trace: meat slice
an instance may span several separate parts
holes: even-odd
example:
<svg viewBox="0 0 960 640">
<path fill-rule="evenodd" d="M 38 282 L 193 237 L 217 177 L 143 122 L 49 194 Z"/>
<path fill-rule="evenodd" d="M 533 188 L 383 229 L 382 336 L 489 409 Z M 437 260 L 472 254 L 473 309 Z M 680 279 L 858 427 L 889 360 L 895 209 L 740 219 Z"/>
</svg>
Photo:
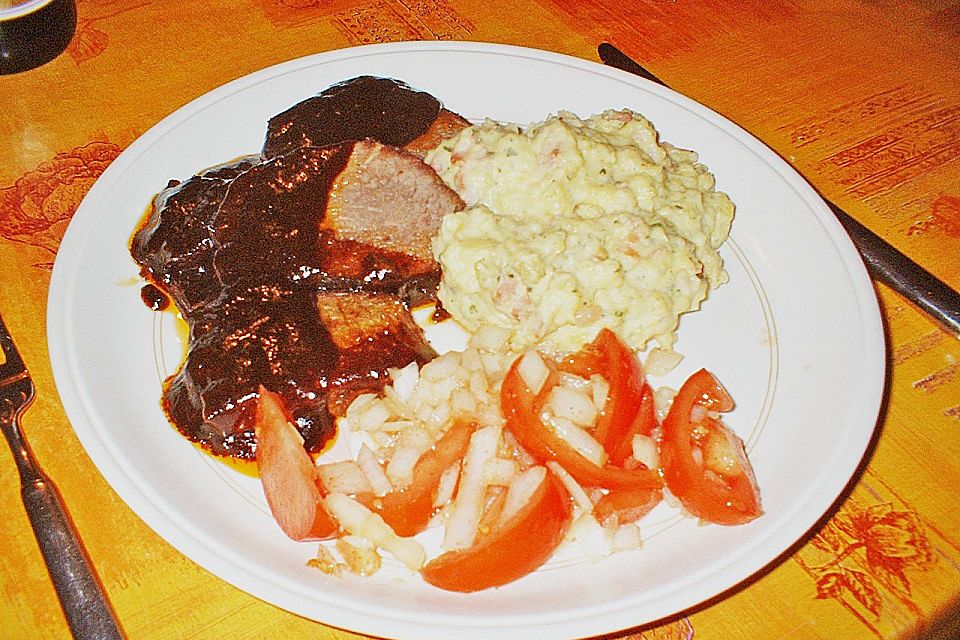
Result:
<svg viewBox="0 0 960 640">
<path fill-rule="evenodd" d="M 322 148 L 302 147 L 252 168 L 233 181 L 212 226 L 216 253 L 213 269 L 225 288 L 241 283 L 286 281 L 289 286 L 309 286 L 331 290 L 378 291 L 396 293 L 409 278 L 439 271 L 431 253 L 430 238 L 436 233 L 443 215 L 463 207 L 461 199 L 441 182 L 433 170 L 420 159 L 397 148 L 368 140 Z"/>
<path fill-rule="evenodd" d="M 426 156 L 427 152 L 438 146 L 444 140 L 452 137 L 470 125 L 470 122 L 459 115 L 446 109 L 441 109 L 437 117 L 428 129 L 421 135 L 403 145 L 404 149 L 422 158 Z"/>
<path fill-rule="evenodd" d="M 427 342 L 402 301 L 397 296 L 363 293 L 320 292 L 316 297 L 318 313 L 340 355 L 332 376 L 327 405 L 334 415 L 343 415 L 351 401 L 364 392 L 380 393 L 388 377 L 388 368 L 401 368 L 414 361 L 422 365 L 435 357 L 436 353 Z"/>
<path fill-rule="evenodd" d="M 304 146 L 325 146 L 369 138 L 385 144 L 400 147 L 413 143 L 413 150 L 421 155 L 443 138 L 470 124 L 459 116 L 443 108 L 439 101 L 430 94 L 415 90 L 399 80 L 369 76 L 361 76 L 331 86 L 316 96 L 307 99 L 270 119 L 263 151 L 264 158 L 271 158 Z"/>
<path fill-rule="evenodd" d="M 187 436 L 208 446 L 213 453 L 243 458 L 253 458 L 253 431 L 259 385 L 280 393 L 309 451 L 319 450 L 335 431 L 335 416 L 343 414 L 351 401 L 362 392 L 379 392 L 388 378 L 388 368 L 405 366 L 411 362 L 425 363 L 436 356 L 400 299 L 388 294 L 341 292 L 291 292 L 263 291 L 260 299 L 250 304 L 258 291 L 248 290 L 218 308 L 216 315 L 197 319 L 191 327 L 193 333 L 189 353 L 181 370 L 168 382 L 164 402 L 168 414 Z"/>
<path fill-rule="evenodd" d="M 442 216 L 464 205 L 419 158 L 400 149 L 365 140 L 321 148 L 303 147 L 258 163 L 249 163 L 215 179 L 202 174 L 187 181 L 174 195 L 157 199 L 151 218 L 135 238 L 133 254 L 158 283 L 190 305 L 184 316 L 190 326 L 190 344 L 185 364 L 166 384 L 164 404 L 174 424 L 187 436 L 219 454 L 248 458 L 254 455 L 253 421 L 259 385 L 282 395 L 309 450 L 319 450 L 334 432 L 334 419 L 358 393 L 382 389 L 388 367 L 401 367 L 415 360 L 422 364 L 435 355 L 412 320 L 407 306 L 433 296 L 440 271 L 429 251 L 429 238 L 437 232 Z"/>
<path fill-rule="evenodd" d="M 193 317 L 190 324 L 191 336 L 188 354 L 183 366 L 166 384 L 164 406 L 173 423 L 190 439 L 203 444 L 216 454 L 242 458 L 254 458 L 253 430 L 258 392 L 260 384 L 282 395 L 309 450 L 319 448 L 333 432 L 335 424 L 324 402 L 331 373 L 338 365 L 339 353 L 319 317 L 311 295 L 301 292 L 262 288 L 240 290 L 226 294 L 218 305 L 205 308 L 204 313 Z"/>
<path fill-rule="evenodd" d="M 445 186 L 435 172 L 419 159 L 397 148 L 366 140 L 355 144 L 346 168 L 337 178 L 330 193 L 325 225 L 333 229 L 337 237 L 356 241 L 414 256 L 424 261 L 433 262 L 431 238 L 437 231 L 443 215 L 464 206 L 457 194 Z M 411 210 L 410 203 L 418 204 Z"/>
<path fill-rule="evenodd" d="M 213 275 L 214 244 L 212 238 L 212 224 L 229 185 L 238 176 L 260 162 L 259 156 L 249 156 L 231 163 L 210 168 L 183 182 L 173 181 L 155 197 L 149 219 L 134 235 L 131 245 L 131 254 L 153 280 L 165 290 L 185 317 L 189 317 L 197 308 L 214 301 L 221 293 L 222 285 Z"/>
</svg>

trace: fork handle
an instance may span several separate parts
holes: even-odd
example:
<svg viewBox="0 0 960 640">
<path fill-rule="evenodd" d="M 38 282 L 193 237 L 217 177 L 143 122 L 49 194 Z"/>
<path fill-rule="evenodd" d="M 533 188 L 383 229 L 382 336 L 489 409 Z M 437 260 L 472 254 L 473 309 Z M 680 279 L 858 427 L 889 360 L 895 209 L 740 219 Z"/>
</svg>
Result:
<svg viewBox="0 0 960 640">
<path fill-rule="evenodd" d="M 68 516 L 62 499 L 56 487 L 43 472 L 35 469 L 33 477 L 22 485 L 22 498 L 37 540 L 73 636 L 76 640 L 122 640 L 124 636 L 73 525 Z"/>
</svg>

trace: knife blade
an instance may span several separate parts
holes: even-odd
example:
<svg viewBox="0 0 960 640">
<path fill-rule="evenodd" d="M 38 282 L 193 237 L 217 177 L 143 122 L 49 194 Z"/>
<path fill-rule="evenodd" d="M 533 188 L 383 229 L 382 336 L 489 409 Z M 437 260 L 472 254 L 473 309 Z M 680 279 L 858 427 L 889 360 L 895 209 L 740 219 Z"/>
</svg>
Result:
<svg viewBox="0 0 960 640">
<path fill-rule="evenodd" d="M 946 332 L 955 337 L 960 337 L 960 294 L 883 239 L 821 194 L 824 201 L 842 225 L 858 250 L 872 278 L 885 284 L 905 297 L 938 323 Z M 641 77 L 665 87 L 669 86 L 613 45 L 605 42 L 598 45 L 598 55 L 604 64 Z"/>
</svg>

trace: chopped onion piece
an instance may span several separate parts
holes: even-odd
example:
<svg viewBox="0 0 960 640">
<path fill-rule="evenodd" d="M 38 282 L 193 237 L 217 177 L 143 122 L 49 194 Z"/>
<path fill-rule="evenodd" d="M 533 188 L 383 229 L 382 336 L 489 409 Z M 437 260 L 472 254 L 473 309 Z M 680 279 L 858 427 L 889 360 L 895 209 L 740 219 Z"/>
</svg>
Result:
<svg viewBox="0 0 960 640">
<path fill-rule="evenodd" d="M 480 536 L 487 535 L 499 527 L 507 490 L 506 486 L 494 485 L 489 485 L 485 492 L 481 518 L 478 524 L 478 533 Z"/>
<path fill-rule="evenodd" d="M 476 535 L 483 508 L 486 485 L 484 475 L 484 470 L 487 462 L 496 456 L 500 438 L 500 432 L 497 428 L 489 427 L 473 432 L 464 459 L 459 488 L 447 519 L 442 548 L 449 550 L 466 548 L 472 545 Z"/>
<path fill-rule="evenodd" d="M 703 455 L 701 449 L 698 447 L 692 447 L 690 452 L 695 464 L 698 466 L 703 466 Z"/>
<path fill-rule="evenodd" d="M 479 398 L 485 397 L 488 393 L 489 388 L 487 378 L 483 371 L 478 370 L 471 372 L 469 380 L 469 390 L 475 396 Z"/>
<path fill-rule="evenodd" d="M 392 386 L 386 385 L 383 390 L 383 401 L 395 416 L 409 420 L 414 417 L 413 412 L 406 399 L 400 396 L 399 392 Z"/>
<path fill-rule="evenodd" d="M 449 404 L 441 404 L 430 410 L 426 416 L 421 415 L 421 419 L 423 419 L 426 425 L 436 432 L 446 426 L 451 417 L 451 412 Z"/>
<path fill-rule="evenodd" d="M 581 427 L 589 427 L 595 423 L 598 413 L 597 408 L 594 404 L 592 398 L 585 393 L 563 386 L 558 385 L 552 388 L 549 393 L 546 405 L 555 416 L 566 419 Z"/>
<path fill-rule="evenodd" d="M 634 523 L 629 523 L 617 527 L 612 533 L 612 549 L 615 551 L 623 551 L 642 548 L 643 544 L 639 527 Z"/>
<path fill-rule="evenodd" d="M 475 412 L 477 405 L 477 396 L 469 390 L 457 388 L 451 393 L 450 400 L 451 413 L 455 415 Z"/>
<path fill-rule="evenodd" d="M 699 403 L 694 403 L 690 410 L 690 414 L 689 418 L 691 422 L 695 424 L 703 421 L 707 416 L 707 408 Z"/>
<path fill-rule="evenodd" d="M 462 379 L 465 372 L 468 375 L 474 371 L 481 369 L 482 365 L 480 359 L 480 354 L 475 348 L 468 346 L 459 353 L 459 370 L 457 377 Z"/>
<path fill-rule="evenodd" d="M 524 506 L 545 479 L 547 471 L 546 467 L 536 466 L 530 468 L 515 476 L 508 486 L 506 498 L 500 517 L 500 523 L 506 522 Z"/>
<path fill-rule="evenodd" d="M 382 424 L 379 430 L 391 433 L 400 433 L 405 432 L 410 429 L 414 428 L 415 424 L 412 420 L 389 420 Z"/>
<path fill-rule="evenodd" d="M 546 465 L 561 481 L 573 499 L 576 505 L 583 511 L 589 513 L 593 511 L 594 504 L 584 489 L 560 464 L 555 461 L 548 461 Z"/>
<path fill-rule="evenodd" d="M 607 380 L 597 373 L 590 376 L 590 388 L 593 402 L 598 411 L 603 410 L 609 395 L 610 386 Z"/>
<path fill-rule="evenodd" d="M 573 522 L 568 533 L 568 538 L 574 540 L 591 562 L 598 562 L 612 553 L 612 542 L 610 532 L 602 527 L 591 512 L 582 512 Z"/>
<path fill-rule="evenodd" d="M 357 462 L 350 460 L 334 462 L 317 465 L 317 476 L 325 488 L 329 491 L 347 494 L 354 494 L 374 491 L 372 487 Z"/>
<path fill-rule="evenodd" d="M 307 561 L 307 566 L 318 569 L 324 573 L 329 575 L 340 576 L 343 574 L 343 570 L 347 568 L 344 563 L 339 563 L 333 553 L 323 544 L 319 544 L 316 557 L 312 558 Z"/>
<path fill-rule="evenodd" d="M 370 393 L 366 393 L 358 396 L 350 403 L 345 413 L 346 417 L 351 418 L 362 412 L 367 406 L 378 397 L 374 394 Z"/>
<path fill-rule="evenodd" d="M 365 431 L 372 431 L 380 429 L 391 416 L 386 404 L 378 399 L 372 402 L 361 410 L 356 416 L 354 422 L 358 429 Z"/>
<path fill-rule="evenodd" d="M 410 428 L 399 433 L 398 445 L 387 464 L 385 472 L 395 489 L 404 489 L 413 481 L 413 469 L 422 454 L 433 445 L 433 436 L 424 428 Z"/>
<path fill-rule="evenodd" d="M 455 493 L 459 477 L 461 466 L 459 462 L 452 465 L 442 473 L 438 485 L 436 495 L 433 502 L 433 507 L 438 507 L 442 506 L 451 500 Z"/>
<path fill-rule="evenodd" d="M 382 496 L 391 491 L 393 488 L 392 484 L 382 467 L 379 461 L 366 444 L 362 444 L 357 456 L 357 463 L 365 476 L 376 496 Z"/>
<path fill-rule="evenodd" d="M 539 393 L 549 374 L 549 370 L 540 355 L 536 350 L 530 349 L 522 356 L 518 366 L 518 372 L 521 378 L 529 389 L 535 394 Z"/>
<path fill-rule="evenodd" d="M 502 435 L 502 440 L 504 445 L 518 461 L 522 469 L 523 468 L 529 467 L 537 464 L 537 461 L 524 449 L 520 445 L 510 431 L 505 431 Z"/>
<path fill-rule="evenodd" d="M 461 365 L 459 361 L 459 352 L 448 352 L 432 360 L 431 362 L 424 366 L 420 373 L 421 380 L 427 380 L 437 382 L 448 380 L 455 380 L 458 375 Z"/>
<path fill-rule="evenodd" d="M 485 353 L 481 355 L 482 364 L 487 376 L 502 375 L 504 367 L 501 355 L 496 353 Z"/>
<path fill-rule="evenodd" d="M 634 435 L 631 443 L 632 447 L 632 454 L 634 459 L 643 464 L 649 469 L 657 469 L 659 465 L 658 449 L 656 441 L 651 437 L 640 434 Z"/>
<path fill-rule="evenodd" d="M 415 539 L 398 537 L 390 526 L 380 517 L 355 500 L 345 495 L 331 492 L 324 500 L 327 508 L 345 531 L 369 541 L 374 545 L 386 551 L 412 570 L 419 570 L 424 564 L 426 557 L 424 549 Z"/>
<path fill-rule="evenodd" d="M 487 405 L 481 408 L 478 417 L 479 423 L 486 427 L 494 427 L 501 428 L 505 422 L 505 419 L 502 414 L 499 403 Z"/>
<path fill-rule="evenodd" d="M 558 416 L 553 416 L 545 412 L 542 417 L 546 423 L 554 429 L 558 436 L 562 438 L 579 453 L 597 466 L 603 466 L 607 460 L 607 454 L 603 447 L 589 432 L 570 421 Z"/>
<path fill-rule="evenodd" d="M 401 369 L 392 368 L 388 370 L 392 381 L 392 387 L 401 400 L 407 401 L 410 397 L 420 378 L 418 363 L 414 361 Z"/>
<path fill-rule="evenodd" d="M 678 390 L 665 386 L 661 386 L 654 390 L 654 403 L 657 410 L 657 414 L 658 420 L 662 422 L 666 416 Z"/>
<path fill-rule="evenodd" d="M 353 536 L 345 536 L 337 539 L 335 544 L 348 568 L 352 573 L 363 576 L 371 576 L 381 568 L 381 558 L 374 546 L 365 539 Z"/>
<path fill-rule="evenodd" d="M 424 451 L 420 448 L 415 446 L 407 445 L 398 447 L 388 462 L 385 472 L 393 487 L 398 490 L 404 489 L 412 483 L 413 479 L 413 469 Z"/>
<path fill-rule="evenodd" d="M 657 376 L 661 376 L 666 374 L 673 370 L 683 359 L 683 355 L 675 351 L 658 347 L 653 347 L 648 354 L 644 363 L 644 370 L 651 375 Z"/>
<path fill-rule="evenodd" d="M 486 484 L 508 486 L 519 473 L 519 465 L 516 460 L 494 457 L 486 462 L 484 469 L 484 479 Z"/>
</svg>

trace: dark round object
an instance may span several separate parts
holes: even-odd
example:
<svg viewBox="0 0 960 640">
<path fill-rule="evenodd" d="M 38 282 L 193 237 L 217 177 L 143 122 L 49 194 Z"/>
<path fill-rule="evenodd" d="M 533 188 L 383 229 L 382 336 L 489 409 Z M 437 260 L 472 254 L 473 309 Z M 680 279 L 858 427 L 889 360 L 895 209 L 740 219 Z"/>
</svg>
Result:
<svg viewBox="0 0 960 640">
<path fill-rule="evenodd" d="M 38 67 L 54 59 L 67 48 L 76 30 L 77 16 L 75 0 L 26 0 L 0 11 L 0 74 L 13 74 Z"/>
</svg>

